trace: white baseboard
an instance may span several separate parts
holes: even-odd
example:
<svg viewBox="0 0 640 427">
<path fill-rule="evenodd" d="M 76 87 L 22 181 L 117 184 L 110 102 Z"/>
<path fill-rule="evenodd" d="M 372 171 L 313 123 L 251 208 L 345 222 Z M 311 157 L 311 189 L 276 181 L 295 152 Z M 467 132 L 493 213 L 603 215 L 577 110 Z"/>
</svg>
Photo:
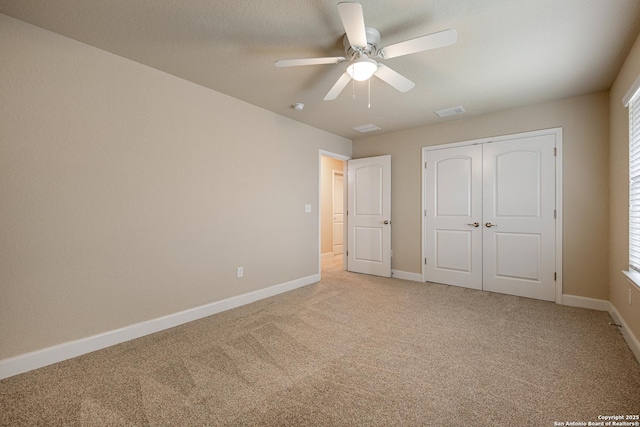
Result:
<svg viewBox="0 0 640 427">
<path fill-rule="evenodd" d="M 619 329 L 628 345 L 640 364 L 640 342 L 634 335 L 617 310 L 609 301 L 564 294 L 562 303 L 565 305 L 602 311 L 607 311 L 610 315 L 615 323 L 622 326 Z"/>
<path fill-rule="evenodd" d="M 562 299 L 562 304 L 564 305 L 595 310 L 602 311 L 609 311 L 610 303 L 606 300 L 596 299 L 573 295 L 563 294 Z"/>
<path fill-rule="evenodd" d="M 392 270 L 392 277 L 394 278 L 413 281 L 423 282 L 421 273 L 416 273 L 408 272 L 397 270 Z"/>
<path fill-rule="evenodd" d="M 0 361 L 0 380 L 6 378 L 85 354 L 193 321 L 279 294 L 320 281 L 319 273 L 309 276 L 230 298 L 155 319 L 131 325 L 126 327 L 32 352 L 6 359 Z"/>
<path fill-rule="evenodd" d="M 628 345 L 640 364 L 640 342 L 630 329 L 622 317 L 613 304 L 609 304 L 609 313 L 615 323 L 621 325 L 619 329 Z"/>
</svg>

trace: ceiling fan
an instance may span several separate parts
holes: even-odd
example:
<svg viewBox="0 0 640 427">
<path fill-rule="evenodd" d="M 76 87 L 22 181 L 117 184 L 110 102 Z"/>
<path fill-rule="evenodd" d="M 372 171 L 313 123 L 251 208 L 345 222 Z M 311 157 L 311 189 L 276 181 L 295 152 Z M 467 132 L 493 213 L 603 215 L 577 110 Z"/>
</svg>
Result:
<svg viewBox="0 0 640 427">
<path fill-rule="evenodd" d="M 337 98 L 347 84 L 353 79 L 359 81 L 366 81 L 374 75 L 401 92 L 406 92 L 414 87 L 415 83 L 383 64 L 378 62 L 373 58 L 389 59 L 455 44 L 457 40 L 457 34 L 455 30 L 449 29 L 379 48 L 381 35 L 377 29 L 365 26 L 362 5 L 354 2 L 341 2 L 336 6 L 346 33 L 343 39 L 345 50 L 345 57 L 332 57 L 279 60 L 274 64 L 278 67 L 287 67 L 311 65 L 334 64 L 345 62 L 351 62 L 347 69 L 325 96 L 323 100 L 333 100 Z"/>
</svg>

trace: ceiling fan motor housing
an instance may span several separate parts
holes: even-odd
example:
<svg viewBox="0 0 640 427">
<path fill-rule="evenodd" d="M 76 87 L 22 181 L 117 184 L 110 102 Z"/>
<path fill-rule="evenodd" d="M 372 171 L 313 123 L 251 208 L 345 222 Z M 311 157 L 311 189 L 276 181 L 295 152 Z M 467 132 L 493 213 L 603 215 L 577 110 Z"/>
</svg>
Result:
<svg viewBox="0 0 640 427">
<path fill-rule="evenodd" d="M 343 43 L 347 57 L 351 60 L 363 55 L 371 58 L 377 56 L 381 36 L 379 31 L 375 28 L 371 27 L 365 27 L 367 46 L 363 47 L 351 46 L 346 33 L 343 39 Z"/>
</svg>

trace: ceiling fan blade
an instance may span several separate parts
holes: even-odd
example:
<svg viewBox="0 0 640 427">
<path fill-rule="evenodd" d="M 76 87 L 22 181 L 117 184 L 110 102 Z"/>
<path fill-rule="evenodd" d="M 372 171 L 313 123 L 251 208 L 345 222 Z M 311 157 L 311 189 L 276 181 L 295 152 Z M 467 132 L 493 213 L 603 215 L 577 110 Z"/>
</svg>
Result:
<svg viewBox="0 0 640 427">
<path fill-rule="evenodd" d="M 457 32 L 451 28 L 446 30 L 419 37 L 385 47 L 380 51 L 379 56 L 384 59 L 389 59 L 401 56 L 415 53 L 446 46 L 452 45 L 457 42 Z"/>
<path fill-rule="evenodd" d="M 340 2 L 337 6 L 347 37 L 351 46 L 359 47 L 363 48 L 367 46 L 367 42 L 364 19 L 362 7 L 360 3 L 344 2 Z"/>
<path fill-rule="evenodd" d="M 276 67 L 289 67 L 300 66 L 313 65 L 332 64 L 336 64 L 345 61 L 345 57 L 327 57 L 323 58 L 294 59 L 279 60 L 275 62 Z"/>
<path fill-rule="evenodd" d="M 340 94 L 344 88 L 349 82 L 351 78 L 347 72 L 344 72 L 338 80 L 330 90 L 324 98 L 325 101 L 332 100 L 336 99 Z"/>
<path fill-rule="evenodd" d="M 415 85 L 415 83 L 388 67 L 383 64 L 378 64 L 378 67 L 374 75 L 401 92 L 406 92 L 412 89 Z"/>
</svg>

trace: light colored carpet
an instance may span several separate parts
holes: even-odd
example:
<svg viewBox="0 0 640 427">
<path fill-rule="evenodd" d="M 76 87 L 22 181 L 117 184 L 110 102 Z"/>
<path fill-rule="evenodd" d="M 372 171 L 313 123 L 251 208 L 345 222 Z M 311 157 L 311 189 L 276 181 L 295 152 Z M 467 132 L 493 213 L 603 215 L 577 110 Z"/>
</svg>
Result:
<svg viewBox="0 0 640 427">
<path fill-rule="evenodd" d="M 448 286 L 382 278 L 342 272 L 338 259 L 328 260 L 319 283 L 182 326 L 18 376 L 0 382 L 0 426 L 217 426 L 553 426 L 555 421 L 597 421 L 598 415 L 640 414 L 640 367 L 607 313 L 555 305 L 551 303 Z"/>
</svg>

